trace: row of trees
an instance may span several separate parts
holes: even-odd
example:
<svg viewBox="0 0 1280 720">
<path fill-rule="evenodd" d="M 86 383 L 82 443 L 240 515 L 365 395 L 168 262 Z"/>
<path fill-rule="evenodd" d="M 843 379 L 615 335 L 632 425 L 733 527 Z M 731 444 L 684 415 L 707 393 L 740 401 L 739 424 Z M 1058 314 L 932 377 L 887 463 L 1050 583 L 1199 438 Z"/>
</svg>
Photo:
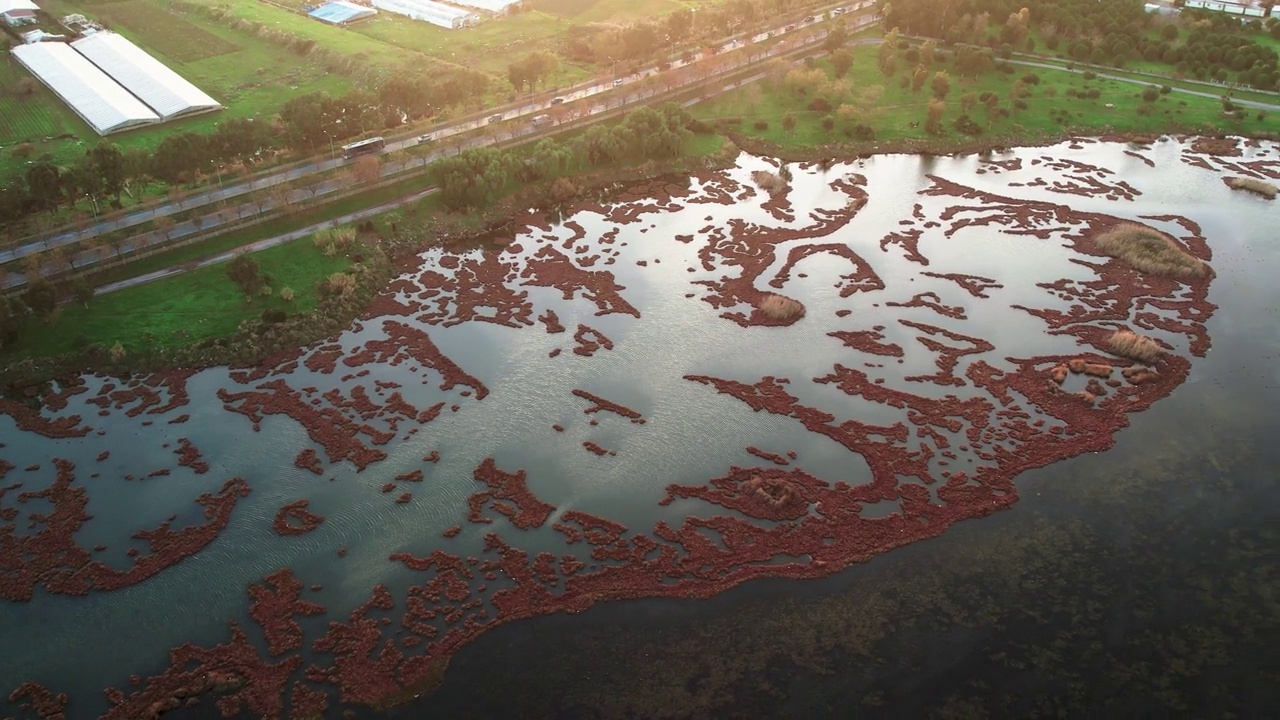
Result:
<svg viewBox="0 0 1280 720">
<path fill-rule="evenodd" d="M 1276 51 L 1255 42 L 1248 34 L 1263 29 L 1262 22 L 1241 23 L 1238 18 L 1218 13 L 1186 11 L 1181 21 L 1170 21 L 1145 12 L 1139 0 L 1101 3 L 1094 0 L 1040 0 L 1028 8 L 1006 0 L 896 0 L 883 6 L 885 27 L 956 43 L 976 44 L 998 50 L 1006 57 L 1012 50 L 1034 50 L 1030 34 L 1034 26 L 1050 50 L 1060 52 L 1071 59 L 1119 67 L 1138 60 L 1169 63 L 1180 75 L 1223 81 L 1230 79 L 1265 90 L 1280 88 Z M 1191 27 L 1185 43 L 1178 44 L 1179 22 Z M 1157 38 L 1151 34 L 1157 22 L 1162 23 Z M 1276 35 L 1280 37 L 1280 22 L 1272 22 Z"/>
<path fill-rule="evenodd" d="M 612 126 L 596 124 L 580 137 L 567 141 L 543 139 L 527 154 L 521 150 L 500 150 L 489 146 L 468 149 L 455 156 L 437 161 L 436 173 L 442 203 L 451 210 L 460 211 L 482 208 L 489 205 L 508 192 L 514 183 L 531 183 L 558 178 L 576 170 L 596 168 L 622 161 L 668 160 L 678 158 L 683 144 L 690 133 L 691 116 L 677 104 L 669 103 L 657 108 L 642 107 L 631 112 L 622 123 Z"/>
</svg>

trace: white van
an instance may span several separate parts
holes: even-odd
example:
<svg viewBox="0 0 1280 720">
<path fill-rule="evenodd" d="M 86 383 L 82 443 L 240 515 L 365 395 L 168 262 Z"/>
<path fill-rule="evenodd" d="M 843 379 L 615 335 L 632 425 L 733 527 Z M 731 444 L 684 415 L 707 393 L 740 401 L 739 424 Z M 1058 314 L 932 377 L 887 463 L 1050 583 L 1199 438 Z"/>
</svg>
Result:
<svg viewBox="0 0 1280 720">
<path fill-rule="evenodd" d="M 537 115 L 532 118 L 533 127 L 542 127 L 550 123 L 552 119 L 550 115 L 542 114 L 541 115 Z"/>
</svg>

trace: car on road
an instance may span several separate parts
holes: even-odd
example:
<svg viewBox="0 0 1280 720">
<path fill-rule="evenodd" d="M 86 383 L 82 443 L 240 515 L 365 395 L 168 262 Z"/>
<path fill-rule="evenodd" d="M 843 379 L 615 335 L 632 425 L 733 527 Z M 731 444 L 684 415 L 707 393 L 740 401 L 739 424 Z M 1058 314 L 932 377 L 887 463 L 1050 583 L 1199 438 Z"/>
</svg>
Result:
<svg viewBox="0 0 1280 720">
<path fill-rule="evenodd" d="M 559 105 L 565 102 L 565 98 L 561 97 L 555 97 L 550 101 L 550 105 L 553 106 Z"/>
<path fill-rule="evenodd" d="M 549 124 L 552 120 L 551 115 L 542 114 L 532 117 L 532 123 L 535 128 L 539 128 Z"/>
<path fill-rule="evenodd" d="M 499 113 L 489 117 L 487 122 L 492 124 L 500 122 L 504 120 L 504 114 Z"/>
<path fill-rule="evenodd" d="M 789 32 L 794 30 L 796 26 L 794 25 L 787 25 L 784 30 Z"/>
<path fill-rule="evenodd" d="M 615 79 L 613 82 L 613 87 L 617 88 L 618 87 L 619 87 L 623 84 L 623 80 L 621 79 Z"/>
<path fill-rule="evenodd" d="M 433 139 L 430 133 L 426 133 L 428 134 L 423 134 L 418 137 L 418 143 L 424 143 L 429 142 Z"/>
</svg>

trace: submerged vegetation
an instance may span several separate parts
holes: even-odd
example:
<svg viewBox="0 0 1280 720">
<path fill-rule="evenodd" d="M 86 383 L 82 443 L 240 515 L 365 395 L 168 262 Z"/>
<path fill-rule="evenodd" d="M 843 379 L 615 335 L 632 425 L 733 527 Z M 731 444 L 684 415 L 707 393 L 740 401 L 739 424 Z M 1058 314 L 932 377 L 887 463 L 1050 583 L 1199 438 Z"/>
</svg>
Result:
<svg viewBox="0 0 1280 720">
<path fill-rule="evenodd" d="M 1163 351 L 1160 345 L 1151 338 L 1129 330 L 1117 330 L 1110 335 L 1107 341 L 1109 350 L 1114 354 L 1148 364 L 1153 364 L 1159 357 Z"/>
<path fill-rule="evenodd" d="M 1204 275 L 1207 269 L 1203 262 L 1188 253 L 1170 238 L 1145 226 L 1125 222 L 1095 238 L 1096 247 L 1105 254 L 1121 260 L 1140 272 L 1176 278 L 1190 278 Z"/>
</svg>

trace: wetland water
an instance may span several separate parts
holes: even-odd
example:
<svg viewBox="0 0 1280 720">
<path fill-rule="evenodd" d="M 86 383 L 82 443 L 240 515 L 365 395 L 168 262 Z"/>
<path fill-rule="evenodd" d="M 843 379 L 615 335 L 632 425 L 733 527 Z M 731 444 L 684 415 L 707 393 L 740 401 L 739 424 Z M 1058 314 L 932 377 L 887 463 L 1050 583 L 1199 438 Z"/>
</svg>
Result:
<svg viewBox="0 0 1280 720">
<path fill-rule="evenodd" d="M 766 707 L 789 713 L 860 704 L 867 709 L 960 707 L 1014 677 L 1036 689 L 985 709 L 1036 710 L 1040 689 L 1072 707 L 1105 705 L 1086 691 L 1110 667 L 1181 662 L 1183 677 L 1243 676 L 1234 700 L 1245 711 L 1266 694 L 1247 682 L 1255 648 L 1231 633 L 1274 636 L 1275 615 L 1265 615 L 1272 566 L 1253 555 L 1275 507 L 1277 347 L 1277 203 L 1227 189 L 1224 176 L 1280 177 L 1280 147 L 1239 141 L 1223 156 L 1168 138 L 1145 147 L 1085 140 L 979 158 L 883 156 L 827 168 L 792 164 L 789 191 L 770 199 L 750 177 L 776 165 L 744 154 L 730 171 L 651 183 L 553 221 L 530 216 L 524 231 L 468 253 L 425 252 L 347 333 L 259 367 L 127 380 L 92 377 L 48 388 L 39 415 L 11 406 L 0 422 L 3 541 L 0 676 L 4 690 L 29 680 L 70 696 L 67 717 L 144 717 L 170 698 L 205 690 L 192 717 L 222 711 L 283 716 L 370 702 L 426 684 L 456 651 L 441 690 L 408 710 L 504 716 L 517 696 L 532 713 L 687 715 Z M 1169 233 L 1213 270 L 1190 283 L 1144 278 L 1089 249 L 1089 237 L 1123 219 Z M 1131 327 L 1166 344 L 1151 379 L 1130 383 L 1102 340 L 1115 327 Z M 803 303 L 804 317 L 782 325 L 755 309 L 771 291 Z M 1180 607 L 1199 633 L 1230 645 L 1176 653 Z M 281 508 L 300 500 L 324 522 L 292 535 Z M 1116 365 L 1108 376 L 1071 372 L 1059 388 L 1049 374 L 1070 360 Z M 1163 687 L 1154 671 L 1125 676 L 1131 687 Z"/>
</svg>

